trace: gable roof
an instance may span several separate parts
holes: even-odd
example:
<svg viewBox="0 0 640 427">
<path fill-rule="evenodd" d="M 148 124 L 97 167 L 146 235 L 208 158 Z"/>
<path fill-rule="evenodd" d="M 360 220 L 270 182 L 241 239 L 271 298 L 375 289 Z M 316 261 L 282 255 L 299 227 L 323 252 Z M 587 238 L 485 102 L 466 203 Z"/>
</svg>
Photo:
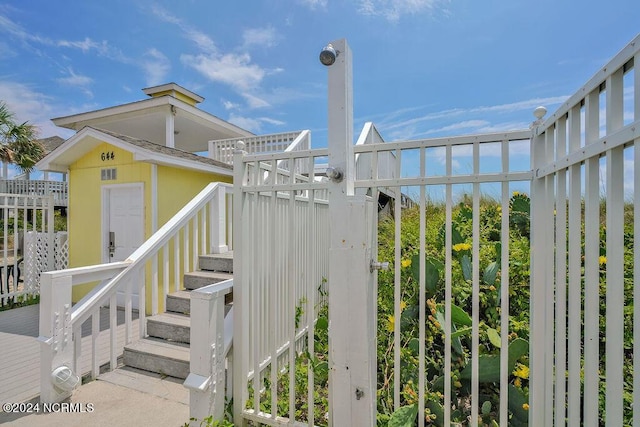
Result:
<svg viewBox="0 0 640 427">
<path fill-rule="evenodd" d="M 232 176 L 232 167 L 222 162 L 177 149 L 160 145 L 155 143 L 106 130 L 89 127 L 85 127 L 48 154 L 36 164 L 37 168 L 44 171 L 67 172 L 69 166 L 101 143 L 107 143 L 123 149 L 132 153 L 135 160 L 181 168 L 221 174 L 228 176 Z"/>
</svg>

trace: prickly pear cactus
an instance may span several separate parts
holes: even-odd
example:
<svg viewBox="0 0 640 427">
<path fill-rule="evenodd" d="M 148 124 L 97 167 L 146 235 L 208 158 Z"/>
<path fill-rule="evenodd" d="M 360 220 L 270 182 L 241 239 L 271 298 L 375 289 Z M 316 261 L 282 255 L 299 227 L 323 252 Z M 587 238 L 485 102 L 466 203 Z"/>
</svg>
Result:
<svg viewBox="0 0 640 427">
<path fill-rule="evenodd" d="M 510 226 L 517 231 L 523 236 L 529 236 L 530 232 L 530 198 L 526 194 L 514 192 L 510 200 Z"/>
</svg>

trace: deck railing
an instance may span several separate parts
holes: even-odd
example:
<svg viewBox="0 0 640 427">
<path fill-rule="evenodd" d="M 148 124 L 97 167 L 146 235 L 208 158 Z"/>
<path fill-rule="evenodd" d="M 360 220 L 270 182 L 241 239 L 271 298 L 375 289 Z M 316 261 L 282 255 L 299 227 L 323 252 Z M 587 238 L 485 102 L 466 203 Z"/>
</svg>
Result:
<svg viewBox="0 0 640 427">
<path fill-rule="evenodd" d="M 82 352 L 81 329 L 84 322 L 91 319 L 91 362 L 90 374 L 93 379 L 98 375 L 100 367 L 98 345 L 100 306 L 109 303 L 110 311 L 109 369 L 113 370 L 117 365 L 117 338 L 116 334 L 117 316 L 117 291 L 124 292 L 125 326 L 125 339 L 127 344 L 133 340 L 133 311 L 137 308 L 139 319 L 139 336 L 145 337 L 146 289 L 150 287 L 151 305 L 149 312 L 153 315 L 159 312 L 159 301 L 164 301 L 171 287 L 178 291 L 182 286 L 182 277 L 184 273 L 196 270 L 199 254 L 224 251 L 228 246 L 226 221 L 228 184 L 211 183 L 154 234 L 125 261 L 43 273 L 41 277 L 40 327 L 41 357 L 41 402 L 57 402 L 67 397 L 71 391 L 52 386 L 51 374 L 54 370 L 62 366 L 69 368 L 78 376 L 82 375 L 78 361 Z M 72 306 L 72 290 L 74 286 L 98 282 L 91 291 L 76 304 Z M 132 307 L 134 285 L 139 292 L 138 307 Z M 147 271 L 151 277 L 146 281 Z"/>
<path fill-rule="evenodd" d="M 68 206 L 68 182 L 64 181 L 34 180 L 21 180 L 17 179 L 11 180 L 6 180 L 2 179 L 0 182 L 0 193 L 4 193 L 31 196 L 52 196 L 54 201 L 54 206 Z"/>
<path fill-rule="evenodd" d="M 233 152 L 237 148 L 237 143 L 241 141 L 245 144 L 243 150 L 251 154 L 266 153 L 273 153 L 291 151 L 305 150 L 310 148 L 310 132 L 307 130 L 303 131 L 283 133 L 257 136 L 253 137 L 245 137 L 230 139 L 209 141 L 208 157 L 233 166 Z"/>
</svg>

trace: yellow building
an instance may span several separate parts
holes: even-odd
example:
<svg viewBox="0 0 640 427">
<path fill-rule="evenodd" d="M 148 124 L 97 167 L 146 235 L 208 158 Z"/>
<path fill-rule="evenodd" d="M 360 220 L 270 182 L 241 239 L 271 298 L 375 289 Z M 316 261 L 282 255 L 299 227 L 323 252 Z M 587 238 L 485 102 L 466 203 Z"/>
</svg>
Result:
<svg viewBox="0 0 640 427">
<path fill-rule="evenodd" d="M 76 130 L 75 134 L 37 164 L 38 169 L 67 173 L 69 184 L 68 218 L 69 228 L 69 267 L 85 266 L 124 260 L 208 184 L 212 182 L 232 182 L 232 167 L 226 164 L 194 153 L 206 151 L 209 140 L 251 136 L 252 134 L 195 107 L 203 98 L 175 84 L 171 83 L 143 90 L 150 98 L 145 100 L 81 114 L 53 119 L 56 125 Z M 82 297 L 88 290 L 87 286 L 74 289 L 74 302 Z"/>
</svg>

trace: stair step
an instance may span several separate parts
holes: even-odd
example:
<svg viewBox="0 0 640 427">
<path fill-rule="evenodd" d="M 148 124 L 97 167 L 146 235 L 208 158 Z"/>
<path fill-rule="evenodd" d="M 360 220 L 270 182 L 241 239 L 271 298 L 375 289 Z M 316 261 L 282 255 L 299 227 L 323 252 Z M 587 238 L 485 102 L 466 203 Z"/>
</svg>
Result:
<svg viewBox="0 0 640 427">
<path fill-rule="evenodd" d="M 184 276 L 184 287 L 189 290 L 197 289 L 206 286 L 228 280 L 233 278 L 233 275 L 229 273 L 206 271 L 195 271 L 197 272 L 185 273 Z"/>
<path fill-rule="evenodd" d="M 189 315 L 190 313 L 190 292 L 182 290 L 167 295 L 166 302 L 166 311 L 169 312 L 179 313 Z"/>
<path fill-rule="evenodd" d="M 228 252 L 220 254 L 215 254 L 199 255 L 199 266 L 200 270 L 215 271 L 233 273 L 233 252 Z"/>
<path fill-rule="evenodd" d="M 149 337 L 141 339 L 124 347 L 124 365 L 177 378 L 184 379 L 189 375 L 189 344 L 169 342 L 164 340 Z"/>
<path fill-rule="evenodd" d="M 163 313 L 147 318 L 147 334 L 152 337 L 161 338 L 173 342 L 190 343 L 190 317 L 184 314 L 172 313 Z"/>
</svg>

